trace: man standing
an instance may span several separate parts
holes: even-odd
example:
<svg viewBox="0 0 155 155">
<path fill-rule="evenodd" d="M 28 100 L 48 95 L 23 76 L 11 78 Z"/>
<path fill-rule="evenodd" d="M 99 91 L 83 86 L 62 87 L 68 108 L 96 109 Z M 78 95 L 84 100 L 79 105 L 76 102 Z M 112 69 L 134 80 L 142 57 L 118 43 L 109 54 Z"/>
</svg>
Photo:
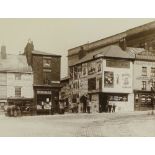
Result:
<svg viewBox="0 0 155 155">
<path fill-rule="evenodd" d="M 108 112 L 111 113 L 112 111 L 112 103 L 109 99 L 108 104 Z"/>
<path fill-rule="evenodd" d="M 88 98 L 87 103 L 87 112 L 90 113 L 91 107 L 91 102 Z"/>
<path fill-rule="evenodd" d="M 115 112 L 116 106 L 115 102 L 114 104 L 113 102 L 112 108 L 112 112 Z"/>
</svg>

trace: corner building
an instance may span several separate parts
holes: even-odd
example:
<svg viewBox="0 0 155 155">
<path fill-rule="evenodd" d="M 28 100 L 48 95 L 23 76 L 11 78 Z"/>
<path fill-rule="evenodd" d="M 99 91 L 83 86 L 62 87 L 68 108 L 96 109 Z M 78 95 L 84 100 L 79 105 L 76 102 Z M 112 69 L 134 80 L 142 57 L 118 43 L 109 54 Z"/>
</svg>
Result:
<svg viewBox="0 0 155 155">
<path fill-rule="evenodd" d="M 92 51 L 86 52 L 82 58 L 79 51 L 79 60 L 70 63 L 69 69 L 70 79 L 70 84 L 72 91 L 71 99 L 73 103 L 78 101 L 83 110 L 87 106 L 80 102 L 82 97 L 88 94 L 91 100 L 92 104 L 91 110 L 93 113 L 98 112 L 106 112 L 107 108 L 108 100 L 116 104 L 116 112 L 133 111 L 134 109 L 134 105 L 133 82 L 133 62 L 135 57 L 130 55 L 125 51 L 122 50 L 118 45 L 112 45 L 105 47 Z"/>
</svg>

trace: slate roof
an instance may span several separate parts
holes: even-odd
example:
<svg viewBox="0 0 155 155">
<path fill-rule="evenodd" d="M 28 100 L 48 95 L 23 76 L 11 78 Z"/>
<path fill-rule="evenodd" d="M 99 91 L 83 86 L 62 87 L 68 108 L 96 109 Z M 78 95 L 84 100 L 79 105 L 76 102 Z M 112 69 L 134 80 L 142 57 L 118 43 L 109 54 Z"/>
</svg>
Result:
<svg viewBox="0 0 155 155">
<path fill-rule="evenodd" d="M 35 51 L 32 51 L 32 54 L 38 55 L 49 56 L 53 56 L 62 57 L 59 55 L 54 54 L 41 51 L 37 50 L 33 50 Z"/>
<path fill-rule="evenodd" d="M 109 46 L 108 46 L 98 49 L 94 51 L 87 52 L 86 56 L 81 59 L 78 61 L 73 61 L 75 62 L 70 65 L 71 66 L 82 63 L 84 63 L 84 62 L 92 60 L 93 58 L 106 57 L 114 58 L 133 59 L 135 58 L 135 55 L 133 54 L 128 53 L 130 52 L 124 51 L 117 45 L 111 45 Z"/>
<path fill-rule="evenodd" d="M 14 72 L 27 73 L 31 73 L 32 71 L 32 70 L 31 66 L 28 66 L 26 56 L 24 55 L 19 55 L 7 54 L 7 58 L 6 59 L 2 59 L 0 55 L 0 72 Z"/>
</svg>

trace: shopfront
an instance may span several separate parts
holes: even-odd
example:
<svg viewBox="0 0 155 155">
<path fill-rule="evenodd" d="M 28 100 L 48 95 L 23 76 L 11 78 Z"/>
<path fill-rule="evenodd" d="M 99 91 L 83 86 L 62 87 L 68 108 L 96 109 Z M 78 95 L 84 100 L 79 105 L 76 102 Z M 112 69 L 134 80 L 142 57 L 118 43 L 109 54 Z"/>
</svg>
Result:
<svg viewBox="0 0 155 155">
<path fill-rule="evenodd" d="M 153 97 L 152 99 L 153 93 L 152 95 L 151 91 L 146 92 L 142 91 L 135 91 L 134 100 L 135 98 L 135 106 L 134 107 L 135 111 L 140 111 L 151 110 L 153 105 Z"/>
<path fill-rule="evenodd" d="M 35 101 L 36 109 L 36 113 L 40 115 L 41 114 L 51 114 L 51 110 L 53 110 L 52 114 L 53 113 L 59 113 L 59 92 L 58 90 L 54 90 L 51 88 L 35 88 Z"/>
<path fill-rule="evenodd" d="M 132 100 L 133 96 L 132 94 L 120 93 L 100 93 L 99 98 L 99 102 L 100 112 L 106 112 L 108 111 L 107 107 L 108 109 L 108 102 L 111 102 L 111 104 L 115 104 L 116 108 L 116 110 L 114 111 L 118 112 L 133 111 Z"/>
</svg>

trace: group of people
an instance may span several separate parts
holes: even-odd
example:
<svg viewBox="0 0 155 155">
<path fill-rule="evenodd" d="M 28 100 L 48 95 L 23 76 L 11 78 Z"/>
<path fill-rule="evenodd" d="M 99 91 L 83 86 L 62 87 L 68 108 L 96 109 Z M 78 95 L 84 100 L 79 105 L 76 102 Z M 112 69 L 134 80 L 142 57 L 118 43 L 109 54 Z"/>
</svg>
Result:
<svg viewBox="0 0 155 155">
<path fill-rule="evenodd" d="M 76 113 L 80 112 L 87 113 L 85 112 L 90 113 L 91 113 L 91 102 L 88 98 L 86 101 L 87 102 L 82 103 L 84 102 L 73 102 L 75 103 L 69 102 L 69 109 L 70 109 L 72 113 Z"/>
<path fill-rule="evenodd" d="M 114 113 L 116 108 L 116 104 L 114 102 L 108 101 L 107 108 L 107 112 L 112 113 L 110 112 Z"/>
</svg>

